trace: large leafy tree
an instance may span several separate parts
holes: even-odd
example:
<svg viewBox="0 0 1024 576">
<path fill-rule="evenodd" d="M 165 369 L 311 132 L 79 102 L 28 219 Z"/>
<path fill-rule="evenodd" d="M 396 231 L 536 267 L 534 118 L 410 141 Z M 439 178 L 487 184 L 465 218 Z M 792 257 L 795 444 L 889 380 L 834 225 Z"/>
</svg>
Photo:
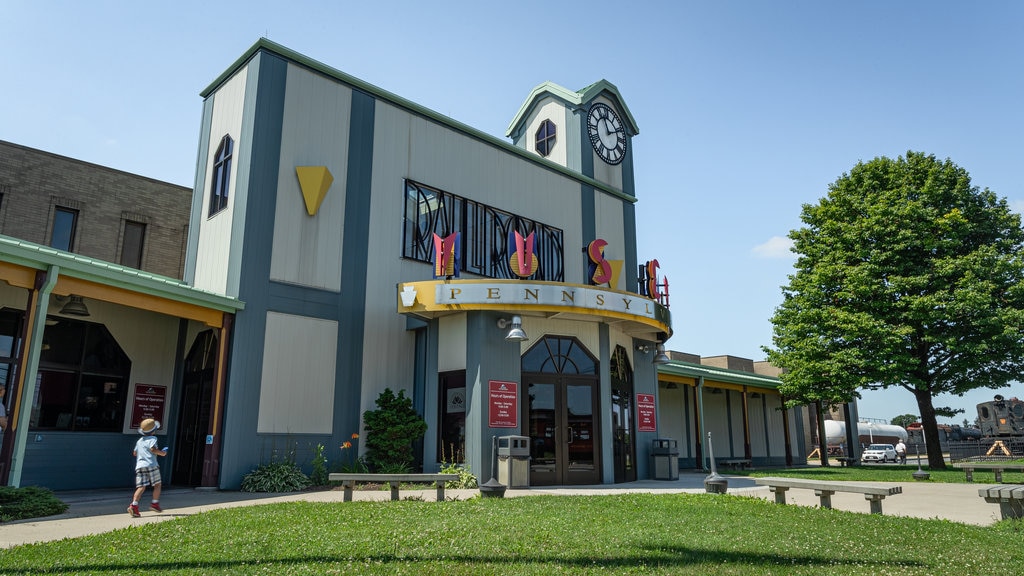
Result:
<svg viewBox="0 0 1024 576">
<path fill-rule="evenodd" d="M 958 394 L 981 387 L 998 388 L 1017 377 L 1024 363 L 1024 273 L 1021 219 L 995 193 L 973 187 L 968 173 L 947 159 L 941 162 L 932 155 L 910 152 L 896 159 L 881 157 L 858 165 L 829 186 L 828 195 L 816 204 L 802 206 L 803 227 L 790 233 L 798 259 L 773 318 L 773 348 L 765 348 L 769 360 L 783 369 L 780 390 L 792 405 L 816 401 L 834 405 L 860 398 L 860 390 L 900 386 L 916 396 L 931 468 L 944 468 L 935 414 L 949 410 L 933 406 L 933 398 L 939 393 Z"/>
</svg>

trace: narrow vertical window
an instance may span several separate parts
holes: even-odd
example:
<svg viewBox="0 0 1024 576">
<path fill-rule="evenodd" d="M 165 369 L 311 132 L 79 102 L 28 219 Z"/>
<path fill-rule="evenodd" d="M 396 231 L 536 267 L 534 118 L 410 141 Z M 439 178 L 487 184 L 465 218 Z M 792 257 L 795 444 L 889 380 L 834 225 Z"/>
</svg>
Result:
<svg viewBox="0 0 1024 576">
<path fill-rule="evenodd" d="M 545 157 L 549 155 L 553 149 L 556 138 L 556 127 L 552 121 L 545 119 L 541 124 L 536 133 L 535 138 L 535 149 L 541 156 Z"/>
<path fill-rule="evenodd" d="M 76 232 L 78 212 L 79 211 L 61 207 L 55 207 L 51 237 L 50 246 L 57 249 L 67 251 L 72 251 Z"/>
<path fill-rule="evenodd" d="M 125 221 L 120 263 L 125 266 L 141 269 L 146 227 L 144 223 L 129 221 Z"/>
<path fill-rule="evenodd" d="M 233 140 L 226 134 L 222 139 L 215 153 L 212 174 L 209 209 L 208 215 L 212 216 L 227 207 L 233 148 Z"/>
</svg>

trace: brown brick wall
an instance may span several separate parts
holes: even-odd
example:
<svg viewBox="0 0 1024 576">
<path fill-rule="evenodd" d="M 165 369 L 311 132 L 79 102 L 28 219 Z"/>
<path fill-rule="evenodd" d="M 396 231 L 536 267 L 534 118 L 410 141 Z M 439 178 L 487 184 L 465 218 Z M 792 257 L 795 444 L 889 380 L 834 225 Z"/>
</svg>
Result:
<svg viewBox="0 0 1024 576">
<path fill-rule="evenodd" d="M 179 279 L 183 277 L 185 248 L 192 195 L 191 189 L 30 148 L 0 140 L 0 192 L 3 196 L 0 206 L 0 234 L 45 245 L 50 243 L 54 207 L 60 206 L 79 210 L 72 251 L 93 258 L 116 263 L 120 262 L 124 220 L 146 223 L 143 247 L 142 270 Z"/>
</svg>

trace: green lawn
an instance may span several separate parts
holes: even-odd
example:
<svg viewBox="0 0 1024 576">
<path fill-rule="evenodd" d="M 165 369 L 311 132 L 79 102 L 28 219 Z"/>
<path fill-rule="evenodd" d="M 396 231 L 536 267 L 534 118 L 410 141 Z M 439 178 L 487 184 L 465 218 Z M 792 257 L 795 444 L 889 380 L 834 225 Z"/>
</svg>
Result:
<svg viewBox="0 0 1024 576">
<path fill-rule="evenodd" d="M 673 495 L 623 494 L 611 496 L 545 496 L 441 502 L 417 501 L 329 503 L 300 502 L 218 510 L 172 520 L 122 529 L 108 534 L 0 550 L 0 574 L 339 574 L 426 574 L 449 575 L 530 574 L 752 574 L 838 575 L 845 574 L 1017 574 L 1024 565 L 1024 522 L 1006 521 L 986 528 L 938 520 L 921 520 L 793 506 L 779 506 L 762 499 L 729 495 L 693 494 Z"/>
</svg>

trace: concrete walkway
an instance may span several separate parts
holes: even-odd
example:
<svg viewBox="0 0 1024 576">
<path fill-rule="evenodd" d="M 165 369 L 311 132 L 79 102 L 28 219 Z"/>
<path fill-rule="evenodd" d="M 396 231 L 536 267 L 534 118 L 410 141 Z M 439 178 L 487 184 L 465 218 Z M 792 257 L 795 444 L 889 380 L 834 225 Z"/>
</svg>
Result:
<svg viewBox="0 0 1024 576">
<path fill-rule="evenodd" d="M 157 513 L 148 510 L 149 491 L 141 502 L 142 518 L 131 518 L 126 511 L 132 490 L 56 493 L 59 498 L 70 505 L 65 513 L 50 517 L 0 524 L 0 548 L 35 542 L 51 541 L 107 532 L 121 528 L 188 516 L 215 509 L 289 501 L 342 502 L 343 490 L 277 494 L 266 494 L 170 487 L 164 491 L 160 501 L 166 511 Z M 989 525 L 999 520 L 999 507 L 988 503 L 978 496 L 978 489 L 984 484 L 953 484 L 902 482 L 903 493 L 883 499 L 884 515 L 945 519 L 966 524 Z M 593 495 L 635 492 L 650 493 L 706 493 L 703 483 L 706 473 L 682 473 L 677 481 L 648 480 L 614 485 L 559 487 L 541 487 L 506 491 L 506 498 L 539 495 Z M 775 499 L 766 487 L 757 486 L 751 478 L 724 475 L 728 480 L 728 494 Z M 869 504 L 862 495 L 838 493 L 832 497 L 833 508 L 861 513 L 869 513 Z M 805 506 L 817 506 L 819 501 L 812 491 L 792 489 L 787 492 L 787 503 Z M 390 499 L 390 491 L 354 491 L 354 501 L 381 501 Z M 433 488 L 422 491 L 402 491 L 400 497 L 415 496 L 431 502 L 435 496 Z M 478 490 L 448 490 L 445 495 L 450 498 L 467 499 L 478 494 Z"/>
</svg>

